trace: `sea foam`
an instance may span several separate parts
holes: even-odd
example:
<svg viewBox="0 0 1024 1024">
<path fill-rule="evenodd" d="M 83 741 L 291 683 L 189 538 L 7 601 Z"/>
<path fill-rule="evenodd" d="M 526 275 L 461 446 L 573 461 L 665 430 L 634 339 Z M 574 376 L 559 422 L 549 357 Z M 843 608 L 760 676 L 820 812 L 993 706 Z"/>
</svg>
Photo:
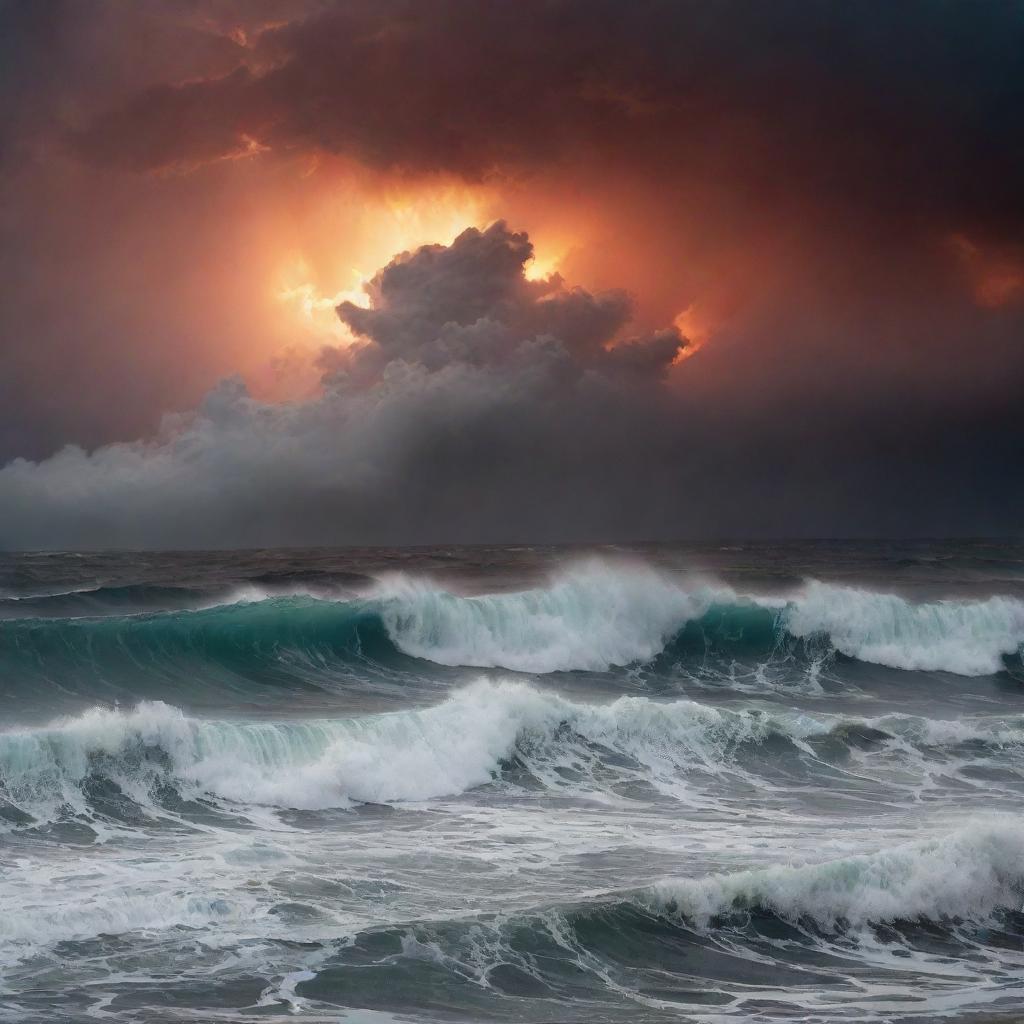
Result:
<svg viewBox="0 0 1024 1024">
<path fill-rule="evenodd" d="M 792 921 L 807 918 L 825 927 L 923 919 L 983 919 L 998 909 L 1020 910 L 1024 902 L 1024 828 L 1013 821 L 980 821 L 948 835 L 819 864 L 771 867 L 766 869 L 659 882 L 639 899 L 658 910 L 678 913 L 703 926 L 719 916 L 760 909 Z"/>
<path fill-rule="evenodd" d="M 773 618 L 777 635 L 819 640 L 847 657 L 903 670 L 940 670 L 971 677 L 1001 671 L 1004 656 L 1016 654 L 1024 640 L 1024 601 L 998 596 L 979 601 L 945 600 L 918 604 L 897 595 L 811 581 L 789 597 L 744 597 L 725 587 L 701 586 L 690 590 L 650 568 L 590 562 L 555 576 L 549 586 L 516 593 L 465 597 L 442 591 L 424 581 L 401 576 L 388 582 L 376 593 L 384 623 L 395 645 L 409 655 L 446 665 L 493 667 L 536 673 L 572 670 L 604 671 L 612 667 L 647 662 L 659 654 L 687 623 L 700 621 L 712 608 L 724 609 L 726 619 L 754 611 Z"/>
<path fill-rule="evenodd" d="M 374 594 L 381 604 L 381 615 L 392 640 L 404 653 L 449 666 L 495 667 L 534 673 L 574 670 L 604 671 L 611 667 L 651 660 L 685 623 L 704 614 L 714 600 L 732 596 L 730 591 L 684 590 L 656 571 L 642 566 L 612 566 L 596 560 L 572 568 L 555 577 L 548 586 L 515 593 L 464 597 L 439 590 L 423 580 L 400 575 L 384 581 Z"/>
<path fill-rule="evenodd" d="M 660 702 L 628 695 L 604 705 L 575 702 L 520 682 L 480 680 L 433 707 L 353 718 L 274 721 L 229 721 L 194 718 L 163 702 L 145 702 L 130 710 L 95 709 L 41 728 L 0 732 L 0 797 L 36 820 L 51 820 L 66 813 L 91 814 L 88 779 L 100 774 L 141 805 L 150 804 L 159 785 L 170 784 L 189 796 L 207 796 L 241 803 L 303 809 L 344 807 L 354 802 L 387 803 L 424 800 L 462 793 L 495 780 L 514 757 L 552 786 L 563 784 L 559 768 L 571 768 L 578 777 L 610 753 L 618 765 L 631 766 L 632 776 L 657 786 L 690 770 L 713 774 L 732 769 L 739 748 L 774 738 L 811 754 L 809 743 L 854 730 L 871 729 L 878 742 L 920 748 L 982 740 L 998 748 L 1024 744 L 1020 720 L 1006 720 L 997 728 L 981 723 L 936 721 L 908 716 L 865 720 L 793 712 L 723 709 L 689 701 Z"/>
<path fill-rule="evenodd" d="M 1024 601 L 998 596 L 979 601 L 946 600 L 915 604 L 900 597 L 857 588 L 814 582 L 808 583 L 801 594 L 786 606 L 782 620 L 787 631 L 795 636 L 825 635 L 837 650 L 854 659 L 909 670 L 940 670 L 968 676 L 996 673 L 1002 668 L 1002 656 L 1015 654 L 1024 640 Z"/>
</svg>

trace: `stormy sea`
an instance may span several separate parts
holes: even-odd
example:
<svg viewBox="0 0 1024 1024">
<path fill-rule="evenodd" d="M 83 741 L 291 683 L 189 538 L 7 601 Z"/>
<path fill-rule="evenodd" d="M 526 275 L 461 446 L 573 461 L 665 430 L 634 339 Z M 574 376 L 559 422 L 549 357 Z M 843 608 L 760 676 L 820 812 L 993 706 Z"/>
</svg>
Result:
<svg viewBox="0 0 1024 1024">
<path fill-rule="evenodd" d="M 1024 543 L 959 541 L 685 545 L 583 548 L 502 547 L 7 555 L 0 560 L 0 1021 L 271 1021 L 774 1022 L 1020 1021 L 1024 1007 Z"/>
</svg>

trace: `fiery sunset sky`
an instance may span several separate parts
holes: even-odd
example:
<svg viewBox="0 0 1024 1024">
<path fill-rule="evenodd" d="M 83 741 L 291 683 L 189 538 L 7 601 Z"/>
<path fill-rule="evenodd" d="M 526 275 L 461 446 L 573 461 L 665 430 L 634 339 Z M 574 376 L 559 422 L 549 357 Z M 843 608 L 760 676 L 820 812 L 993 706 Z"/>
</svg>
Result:
<svg viewBox="0 0 1024 1024">
<path fill-rule="evenodd" d="M 399 542 L 1020 533 L 1024 510 L 1024 6 L 1018 3 L 889 3 L 414 0 L 7 1 L 0 4 L 0 253 L 0 547 L 183 546 Z"/>
</svg>

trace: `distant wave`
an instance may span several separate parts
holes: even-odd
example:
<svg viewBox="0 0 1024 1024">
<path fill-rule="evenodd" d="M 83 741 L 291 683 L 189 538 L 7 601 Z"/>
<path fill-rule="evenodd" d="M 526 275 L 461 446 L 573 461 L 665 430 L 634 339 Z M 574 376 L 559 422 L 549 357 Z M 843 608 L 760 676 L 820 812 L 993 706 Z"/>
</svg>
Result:
<svg viewBox="0 0 1024 1024">
<path fill-rule="evenodd" d="M 146 584 L 128 585 L 99 585 L 68 590 L 63 592 L 24 596 L 0 595 L 0 619 L 34 617 L 51 617 L 119 614 L 146 611 L 184 609 L 196 606 L 205 597 L 201 591 L 187 587 Z"/>
<path fill-rule="evenodd" d="M 121 617 L 163 612 L 198 611 L 228 605 L 292 597 L 310 597 L 334 600 L 342 593 L 337 582 L 329 585 L 284 577 L 277 579 L 268 573 L 259 578 L 216 589 L 203 589 L 178 585 L 145 584 L 98 585 L 51 593 L 31 595 L 0 595 L 0 619 L 49 618 L 60 619 Z M 363 587 L 370 581 L 361 578 Z"/>
<path fill-rule="evenodd" d="M 521 683 L 479 681 L 431 708 L 342 719 L 267 721 L 225 721 L 194 718 L 162 702 L 147 702 L 129 710 L 96 709 L 42 728 L 0 732 L 0 811 L 6 802 L 8 819 L 24 823 L 75 814 L 88 816 L 96 812 L 96 779 L 103 779 L 140 806 L 151 805 L 161 787 L 172 786 L 182 795 L 301 809 L 343 807 L 355 802 L 398 803 L 458 794 L 523 769 L 545 786 L 592 791 L 601 787 L 598 778 L 629 779 L 662 790 L 691 770 L 712 776 L 734 767 L 741 751 L 773 741 L 784 745 L 771 756 L 804 751 L 821 756 L 807 744 L 828 741 L 845 746 L 900 744 L 921 750 L 979 741 L 993 749 L 1024 746 L 1024 720 L 1001 720 L 998 727 L 898 716 L 869 720 L 751 710 L 731 711 L 688 701 L 663 703 L 627 696 L 607 705 L 579 704 Z"/>
<path fill-rule="evenodd" d="M 570 568 L 542 587 L 519 592 L 463 597 L 411 576 L 392 576 L 354 598 L 294 586 L 283 592 L 249 584 L 188 610 L 82 618 L 22 618 L 0 622 L 0 657 L 13 663 L 8 674 L 15 679 L 45 658 L 51 664 L 97 666 L 103 659 L 157 661 L 173 667 L 175 659 L 207 659 L 234 672 L 252 675 L 296 657 L 320 663 L 357 658 L 387 662 L 413 658 L 438 665 L 495 668 L 532 673 L 581 670 L 599 671 L 660 660 L 663 667 L 710 653 L 757 663 L 781 653 L 818 659 L 832 653 L 897 669 L 943 671 L 972 677 L 1000 672 L 1024 643 L 1024 602 L 1008 597 L 915 603 L 895 595 L 812 581 L 787 598 L 746 597 L 710 584 L 687 589 L 650 568 L 593 562 Z M 123 599 L 117 589 L 102 598 L 108 602 Z M 133 591 L 124 600 L 140 599 Z"/>
</svg>

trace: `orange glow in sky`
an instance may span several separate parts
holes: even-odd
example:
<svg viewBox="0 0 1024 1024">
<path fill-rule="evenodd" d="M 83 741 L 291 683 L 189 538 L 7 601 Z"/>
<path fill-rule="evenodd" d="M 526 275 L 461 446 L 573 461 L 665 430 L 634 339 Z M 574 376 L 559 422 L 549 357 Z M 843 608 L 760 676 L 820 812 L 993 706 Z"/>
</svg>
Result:
<svg viewBox="0 0 1024 1024">
<path fill-rule="evenodd" d="M 314 229 L 306 243 L 284 255 L 270 284 L 270 292 L 289 317 L 292 328 L 311 344 L 348 344 L 355 339 L 334 313 L 337 305 L 345 300 L 364 306 L 370 302 L 363 286 L 397 254 L 428 244 L 447 244 L 468 227 L 485 225 L 490 219 L 485 198 L 465 188 L 451 186 L 414 193 L 363 198 L 354 209 L 349 195 L 343 198 L 344 216 L 337 232 L 325 237 L 325 231 Z M 339 210 L 330 198 L 322 212 L 322 227 L 335 224 Z"/>
<path fill-rule="evenodd" d="M 974 298 L 978 305 L 990 310 L 1024 299 L 1024 253 L 999 251 L 984 247 L 963 235 L 953 235 L 950 241 L 954 251 L 968 277 Z"/>
</svg>

